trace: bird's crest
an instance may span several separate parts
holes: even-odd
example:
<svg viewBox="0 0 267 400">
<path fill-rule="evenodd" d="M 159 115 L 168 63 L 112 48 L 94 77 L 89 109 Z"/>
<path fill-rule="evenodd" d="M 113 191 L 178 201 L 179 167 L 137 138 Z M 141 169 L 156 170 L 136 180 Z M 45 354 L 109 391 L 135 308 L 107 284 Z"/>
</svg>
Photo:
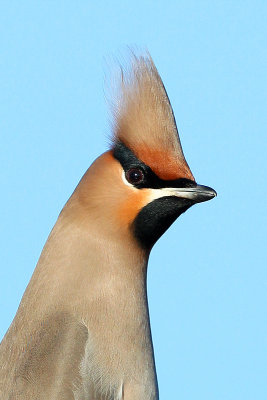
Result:
<svg viewBox="0 0 267 400">
<path fill-rule="evenodd" d="M 136 156 L 149 166 L 156 173 L 163 179 L 176 179 L 181 177 L 190 179 L 194 179 L 183 153 L 173 112 L 169 99 L 162 81 L 150 54 L 143 56 L 132 56 L 131 67 L 128 72 L 121 68 L 121 77 L 119 87 L 119 93 L 116 105 L 113 109 L 114 117 L 114 140 L 122 142 L 134 152 Z"/>
</svg>

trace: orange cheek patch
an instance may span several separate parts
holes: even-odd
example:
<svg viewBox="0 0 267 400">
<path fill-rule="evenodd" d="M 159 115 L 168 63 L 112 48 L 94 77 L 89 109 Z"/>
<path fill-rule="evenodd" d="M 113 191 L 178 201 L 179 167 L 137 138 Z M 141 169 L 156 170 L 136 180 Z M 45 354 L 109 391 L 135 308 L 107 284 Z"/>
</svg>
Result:
<svg viewBox="0 0 267 400">
<path fill-rule="evenodd" d="M 124 224 L 122 225 L 127 225 L 131 223 L 135 218 L 139 212 L 145 205 L 149 203 L 150 199 L 150 193 L 149 189 L 141 189 L 134 192 L 135 193 L 130 193 L 126 198 L 120 205 L 118 211 L 119 220 Z"/>
<path fill-rule="evenodd" d="M 153 149 L 139 148 L 134 150 L 137 157 L 150 167 L 161 179 L 168 180 L 173 180 L 181 178 L 185 178 L 195 180 L 185 160 L 180 161 L 171 156 L 168 152 L 161 151 Z"/>
</svg>

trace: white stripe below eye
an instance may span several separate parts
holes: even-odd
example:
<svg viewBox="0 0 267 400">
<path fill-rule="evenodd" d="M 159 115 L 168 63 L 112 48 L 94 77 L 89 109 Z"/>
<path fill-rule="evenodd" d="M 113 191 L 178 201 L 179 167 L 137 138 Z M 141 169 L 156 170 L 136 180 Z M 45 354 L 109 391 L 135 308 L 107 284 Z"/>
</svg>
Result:
<svg viewBox="0 0 267 400">
<path fill-rule="evenodd" d="M 169 187 L 171 188 L 161 188 L 157 189 L 149 188 L 145 188 L 145 190 L 148 190 L 150 195 L 147 199 L 148 203 L 159 198 L 173 196 L 181 198 L 186 199 L 194 200 L 198 193 L 195 188 L 173 188 Z M 126 172 L 122 171 L 122 179 L 123 183 L 136 191 L 140 190 L 130 183 L 128 181 L 126 178 L 125 173 Z"/>
</svg>

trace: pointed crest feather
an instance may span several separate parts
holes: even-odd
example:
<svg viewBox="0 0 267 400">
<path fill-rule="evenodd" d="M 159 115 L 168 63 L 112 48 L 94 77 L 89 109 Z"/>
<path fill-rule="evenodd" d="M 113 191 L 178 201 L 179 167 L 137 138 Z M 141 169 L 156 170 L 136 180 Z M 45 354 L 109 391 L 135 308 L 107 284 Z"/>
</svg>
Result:
<svg viewBox="0 0 267 400">
<path fill-rule="evenodd" d="M 139 57 L 132 55 L 130 70 L 127 71 L 121 67 L 120 73 L 119 92 L 118 100 L 116 105 L 113 109 L 114 119 L 114 140 L 120 140 L 134 152 L 140 159 L 151 167 L 156 172 L 166 176 L 168 175 L 167 179 L 176 179 L 178 175 L 192 179 L 194 179 L 184 157 L 173 112 L 169 99 L 162 81 L 151 56 L 147 54 Z"/>
</svg>

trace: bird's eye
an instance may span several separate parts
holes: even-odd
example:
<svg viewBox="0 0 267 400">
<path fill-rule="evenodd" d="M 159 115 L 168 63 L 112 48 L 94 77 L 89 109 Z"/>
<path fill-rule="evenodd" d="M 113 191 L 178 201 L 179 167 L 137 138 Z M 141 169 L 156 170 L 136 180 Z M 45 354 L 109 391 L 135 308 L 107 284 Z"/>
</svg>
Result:
<svg viewBox="0 0 267 400">
<path fill-rule="evenodd" d="M 127 171 L 126 171 L 125 175 L 127 180 L 130 184 L 136 185 L 142 183 L 144 180 L 144 173 L 141 169 L 137 168 L 132 168 Z"/>
</svg>

